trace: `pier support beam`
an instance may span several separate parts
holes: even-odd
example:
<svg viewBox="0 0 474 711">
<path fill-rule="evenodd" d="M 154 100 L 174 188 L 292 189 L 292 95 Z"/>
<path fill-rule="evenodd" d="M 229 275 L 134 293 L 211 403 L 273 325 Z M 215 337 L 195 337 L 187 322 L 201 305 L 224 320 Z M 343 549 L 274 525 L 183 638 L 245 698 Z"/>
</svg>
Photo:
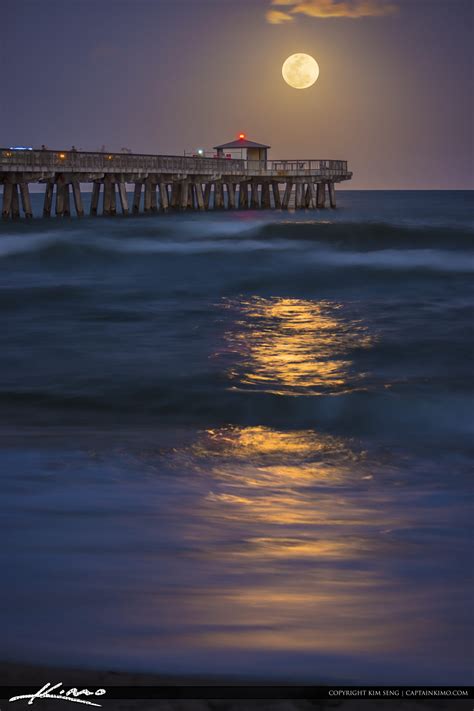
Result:
<svg viewBox="0 0 474 711">
<path fill-rule="evenodd" d="M 151 212 L 156 213 L 158 212 L 157 193 L 157 186 L 155 182 L 150 182 L 150 208 Z"/>
<path fill-rule="evenodd" d="M 62 217 L 64 213 L 64 206 L 65 192 L 64 190 L 65 186 L 62 178 L 59 178 L 56 182 L 56 190 L 55 213 L 57 217 Z"/>
<path fill-rule="evenodd" d="M 9 219 L 11 215 L 12 204 L 13 186 L 12 182 L 4 182 L 3 191 L 3 196 L 2 215 L 3 219 Z"/>
<path fill-rule="evenodd" d="M 320 208 L 325 208 L 326 199 L 325 194 L 325 184 L 320 182 L 321 183 L 317 183 L 317 208 L 322 209 Z"/>
<path fill-rule="evenodd" d="M 12 219 L 18 219 L 20 216 L 19 195 L 18 194 L 18 186 L 15 182 L 12 187 L 12 200 L 11 209 Z"/>
<path fill-rule="evenodd" d="M 332 208 L 336 208 L 336 197 L 335 186 L 334 182 L 328 182 L 328 188 L 330 203 L 330 207 Z"/>
<path fill-rule="evenodd" d="M 234 183 L 228 182 L 227 184 L 228 206 L 229 209 L 235 209 L 236 205 L 235 196 L 235 187 Z"/>
<path fill-rule="evenodd" d="M 260 207 L 259 200 L 258 182 L 256 180 L 252 180 L 251 183 L 250 207 L 255 209 Z"/>
<path fill-rule="evenodd" d="M 261 194 L 261 204 L 262 208 L 266 209 L 270 209 L 271 205 L 270 200 L 270 184 L 268 180 L 267 180 L 262 183 Z"/>
<path fill-rule="evenodd" d="M 118 187 L 118 191 L 121 209 L 123 215 L 125 216 L 129 214 L 128 198 L 127 195 L 125 182 L 121 180 L 117 185 Z"/>
<path fill-rule="evenodd" d="M 90 211 L 90 216 L 96 216 L 97 214 L 100 194 L 100 190 L 101 184 L 97 181 L 93 182 L 93 186 L 91 198 Z"/>
<path fill-rule="evenodd" d="M 28 183 L 22 182 L 20 185 L 20 190 L 22 206 L 24 213 L 26 218 L 32 218 L 33 215 L 32 210 L 30 196 L 29 192 Z"/>
<path fill-rule="evenodd" d="M 52 205 L 54 184 L 51 180 L 46 183 L 43 210 L 43 217 L 50 217 Z"/>
<path fill-rule="evenodd" d="M 159 186 L 160 194 L 160 207 L 163 212 L 167 212 L 169 208 L 168 188 L 166 182 L 160 182 Z"/>
<path fill-rule="evenodd" d="M 103 210 L 103 216 L 110 216 L 112 213 L 112 183 L 109 177 L 107 175 L 104 179 Z"/>
<path fill-rule="evenodd" d="M 195 188 L 197 204 L 198 210 L 203 211 L 205 210 L 204 195 L 203 196 L 202 184 L 203 183 L 199 182 L 195 184 Z"/>
<path fill-rule="evenodd" d="M 305 207 L 304 200 L 304 187 L 303 183 L 297 181 L 296 185 L 296 189 L 295 208 L 297 209 L 301 209 Z"/>
<path fill-rule="evenodd" d="M 209 182 L 205 184 L 204 191 L 204 202 L 205 210 L 209 210 L 210 208 L 210 203 L 212 184 Z"/>
<path fill-rule="evenodd" d="M 186 210 L 188 206 L 188 202 L 189 184 L 187 180 L 182 180 L 180 187 L 180 201 L 179 206 L 181 210 Z"/>
<path fill-rule="evenodd" d="M 293 183 L 291 182 L 287 182 L 285 188 L 285 190 L 282 202 L 282 209 L 288 209 L 291 197 L 293 187 Z"/>
<path fill-rule="evenodd" d="M 187 209 L 191 209 L 190 210 L 194 209 L 194 184 L 192 183 L 188 183 L 188 192 Z"/>
<path fill-rule="evenodd" d="M 142 183 L 140 182 L 136 182 L 134 188 L 133 206 L 132 207 L 133 214 L 138 214 L 140 209 L 141 196 L 142 190 Z"/>
<path fill-rule="evenodd" d="M 80 188 L 80 184 L 78 180 L 74 180 L 72 183 L 73 196 L 76 213 L 78 217 L 84 217 L 84 212 L 81 193 Z"/>
<path fill-rule="evenodd" d="M 171 207 L 175 209 L 179 207 L 180 185 L 178 182 L 173 182 L 171 188 Z"/>
<path fill-rule="evenodd" d="M 281 207 L 281 198 L 280 194 L 279 185 L 277 181 L 272 181 L 272 187 L 273 197 L 275 209 L 280 209 Z"/>
<path fill-rule="evenodd" d="M 111 184 L 111 215 L 114 216 L 116 215 L 116 186 L 115 179 L 112 179 Z"/>
<path fill-rule="evenodd" d="M 248 182 L 241 181 L 239 185 L 239 208 L 245 209 L 248 208 L 249 203 L 248 196 Z"/>
<path fill-rule="evenodd" d="M 70 185 L 69 183 L 65 183 L 63 187 L 64 202 L 63 207 L 63 216 L 67 217 L 71 217 L 70 196 Z"/>
<path fill-rule="evenodd" d="M 11 211 L 12 219 L 18 219 L 20 216 L 20 208 L 18 190 L 18 186 L 15 182 L 12 187 L 12 200 Z"/>
<path fill-rule="evenodd" d="M 145 181 L 144 194 L 144 212 L 147 213 L 151 211 L 152 196 L 151 195 L 151 185 L 149 180 L 148 179 Z"/>
<path fill-rule="evenodd" d="M 221 209 L 224 207 L 223 190 L 223 185 L 221 181 L 216 181 L 214 184 L 214 209 Z"/>
<path fill-rule="evenodd" d="M 308 183 L 307 188 L 306 186 L 305 204 L 306 208 L 314 208 L 315 204 L 314 203 L 314 187 L 313 183 Z"/>
</svg>

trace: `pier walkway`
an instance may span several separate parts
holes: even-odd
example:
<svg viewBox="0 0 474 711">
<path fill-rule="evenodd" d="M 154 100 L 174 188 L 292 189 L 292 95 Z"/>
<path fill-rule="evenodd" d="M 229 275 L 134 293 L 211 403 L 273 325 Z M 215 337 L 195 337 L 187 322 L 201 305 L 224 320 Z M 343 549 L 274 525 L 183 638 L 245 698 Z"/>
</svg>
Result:
<svg viewBox="0 0 474 711">
<path fill-rule="evenodd" d="M 6 219 L 32 216 L 29 184 L 40 183 L 45 185 L 43 216 L 49 217 L 53 210 L 57 216 L 71 216 L 71 195 L 76 215 L 84 216 L 81 185 L 90 183 L 92 187 L 90 214 L 116 215 L 117 211 L 117 196 L 122 215 L 142 212 L 153 213 L 171 210 L 253 209 L 324 208 L 328 199 L 330 206 L 336 208 L 335 183 L 352 179 L 352 173 L 348 171 L 347 161 L 315 159 L 307 160 L 258 160 L 94 152 L 38 150 L 16 150 L 0 148 L 0 183 L 3 187 L 2 216 Z M 130 207 L 127 184 L 133 184 L 133 199 Z"/>
</svg>

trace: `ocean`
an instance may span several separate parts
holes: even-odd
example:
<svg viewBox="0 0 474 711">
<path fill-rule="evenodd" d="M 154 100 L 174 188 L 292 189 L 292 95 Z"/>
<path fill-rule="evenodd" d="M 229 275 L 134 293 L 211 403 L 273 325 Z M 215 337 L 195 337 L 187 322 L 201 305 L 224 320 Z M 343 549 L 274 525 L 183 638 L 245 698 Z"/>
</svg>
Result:
<svg viewBox="0 0 474 711">
<path fill-rule="evenodd" d="M 3 505 L 0 525 L 2 572 L 0 657 L 5 660 L 95 668 L 315 683 L 472 684 L 472 542 L 473 358 L 474 232 L 472 192 L 339 191 L 337 211 L 244 211 L 105 218 L 32 220 L 0 224 L 0 462 Z M 41 213 L 41 196 L 33 195 L 35 212 Z"/>
</svg>

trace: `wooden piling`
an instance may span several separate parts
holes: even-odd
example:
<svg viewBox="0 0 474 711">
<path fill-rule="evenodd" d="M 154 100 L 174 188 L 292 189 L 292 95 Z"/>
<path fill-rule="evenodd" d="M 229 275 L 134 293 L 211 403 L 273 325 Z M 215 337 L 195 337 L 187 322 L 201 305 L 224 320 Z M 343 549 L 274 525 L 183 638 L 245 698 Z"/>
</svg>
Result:
<svg viewBox="0 0 474 711">
<path fill-rule="evenodd" d="M 293 182 L 290 181 L 286 183 L 284 194 L 282 202 L 282 209 L 288 209 L 291 197 L 293 186 Z"/>
<path fill-rule="evenodd" d="M 270 197 L 270 184 L 268 180 L 266 180 L 262 183 L 261 192 L 261 204 L 262 208 L 267 209 L 271 208 Z"/>
<path fill-rule="evenodd" d="M 204 205 L 206 210 L 210 210 L 210 200 L 211 196 L 212 184 L 211 182 L 207 182 L 205 185 L 204 192 Z"/>
<path fill-rule="evenodd" d="M 146 213 L 150 212 L 151 208 L 151 185 L 149 180 L 147 179 L 144 184 L 144 212 Z"/>
<path fill-rule="evenodd" d="M 142 190 L 142 183 L 138 181 L 135 184 L 134 189 L 133 206 L 132 208 L 133 214 L 138 214 L 140 209 L 141 196 Z"/>
<path fill-rule="evenodd" d="M 12 187 L 12 200 L 11 211 L 12 219 L 18 219 L 20 216 L 20 207 L 18 190 L 18 186 L 15 182 Z"/>
<path fill-rule="evenodd" d="M 304 208 L 304 186 L 302 182 L 297 182 L 296 185 L 295 209 L 300 209 Z"/>
<path fill-rule="evenodd" d="M 175 209 L 179 208 L 180 202 L 179 203 L 180 197 L 180 183 L 176 182 L 172 182 L 171 195 L 171 207 Z"/>
<path fill-rule="evenodd" d="M 91 198 L 90 211 L 90 215 L 93 216 L 97 215 L 99 201 L 100 193 L 100 186 L 101 188 L 100 182 L 94 180 Z"/>
<path fill-rule="evenodd" d="M 160 182 L 159 186 L 160 194 L 160 207 L 163 212 L 167 212 L 169 208 L 169 204 L 168 189 L 166 182 Z"/>
<path fill-rule="evenodd" d="M 151 196 L 150 204 L 150 208 L 151 212 L 156 213 L 158 212 L 157 195 L 157 186 L 155 182 L 150 182 L 150 198 Z"/>
<path fill-rule="evenodd" d="M 111 192 L 110 199 L 111 197 L 110 204 L 110 214 L 113 216 L 117 215 L 116 214 L 116 186 L 115 179 L 111 177 Z"/>
<path fill-rule="evenodd" d="M 64 213 L 64 197 L 65 199 L 64 190 L 64 183 L 62 178 L 59 178 L 56 182 L 56 190 L 55 213 L 57 217 L 62 217 Z"/>
<path fill-rule="evenodd" d="M 104 186 L 103 203 L 103 216 L 110 216 L 111 214 L 112 189 L 112 184 L 109 177 L 105 175 L 103 186 Z"/>
<path fill-rule="evenodd" d="M 189 185 L 187 180 L 183 180 L 180 184 L 180 191 L 179 210 L 186 210 L 188 205 L 188 195 Z"/>
<path fill-rule="evenodd" d="M 205 210 L 204 195 L 203 196 L 202 183 L 198 181 L 195 185 L 196 198 L 198 210 L 202 211 Z"/>
<path fill-rule="evenodd" d="M 326 199 L 325 194 L 325 184 L 322 182 L 318 182 L 317 185 L 317 207 L 318 209 L 325 208 Z"/>
<path fill-rule="evenodd" d="M 118 185 L 118 191 L 121 209 L 123 215 L 125 216 L 129 214 L 128 198 L 127 195 L 125 182 L 122 180 L 120 180 L 117 185 Z"/>
<path fill-rule="evenodd" d="M 334 209 L 335 207 L 336 209 L 336 197 L 335 186 L 334 182 L 328 182 L 328 187 L 330 202 L 330 207 Z"/>
<path fill-rule="evenodd" d="M 72 184 L 72 188 L 75 210 L 78 217 L 84 217 L 84 212 L 81 193 L 80 188 L 80 184 L 78 180 L 73 180 Z"/>
<path fill-rule="evenodd" d="M 281 199 L 279 187 L 279 183 L 276 181 L 272 181 L 272 188 L 274 204 L 275 209 L 280 209 L 281 207 Z"/>
<path fill-rule="evenodd" d="M 188 187 L 188 192 L 187 209 L 194 209 L 194 184 L 189 182 Z"/>
<path fill-rule="evenodd" d="M 66 182 L 63 186 L 63 216 L 70 217 L 71 213 L 70 200 L 70 184 Z"/>
<path fill-rule="evenodd" d="M 228 208 L 231 209 L 235 209 L 236 207 L 235 192 L 235 187 L 234 183 L 230 182 L 227 183 L 228 204 Z"/>
<path fill-rule="evenodd" d="M 11 215 L 12 207 L 13 185 L 11 182 L 4 182 L 3 187 L 3 193 L 2 216 L 3 219 L 9 219 Z"/>
<path fill-rule="evenodd" d="M 51 181 L 47 181 L 45 188 L 45 192 L 43 208 L 43 217 L 50 217 L 51 213 L 52 201 L 53 197 L 54 183 Z"/>
<path fill-rule="evenodd" d="M 245 209 L 248 208 L 249 203 L 248 196 L 248 181 L 241 181 L 239 185 L 239 208 Z"/>
<path fill-rule="evenodd" d="M 223 185 L 221 181 L 216 181 L 214 184 L 214 209 L 221 209 L 224 207 L 223 190 Z"/>
<path fill-rule="evenodd" d="M 259 195 L 258 184 L 257 180 L 252 180 L 251 183 L 250 207 L 255 209 L 260 207 L 259 199 Z"/>
<path fill-rule="evenodd" d="M 20 190 L 21 202 L 24 214 L 26 218 L 32 218 L 33 214 L 32 215 L 32 210 L 30 196 L 27 182 L 21 182 L 19 185 Z"/>
<path fill-rule="evenodd" d="M 12 219 L 18 219 L 20 216 L 20 206 L 18 190 L 18 186 L 15 182 L 12 186 L 12 196 L 11 211 Z"/>
<path fill-rule="evenodd" d="M 313 208 L 314 206 L 314 187 L 312 183 L 308 183 L 306 189 L 305 200 L 305 204 L 306 208 Z"/>
</svg>

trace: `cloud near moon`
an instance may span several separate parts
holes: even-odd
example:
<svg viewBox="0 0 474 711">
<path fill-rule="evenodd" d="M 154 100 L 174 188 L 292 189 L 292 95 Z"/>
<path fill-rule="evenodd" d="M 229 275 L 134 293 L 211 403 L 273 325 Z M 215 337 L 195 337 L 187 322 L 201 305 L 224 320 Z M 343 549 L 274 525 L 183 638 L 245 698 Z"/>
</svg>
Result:
<svg viewBox="0 0 474 711">
<path fill-rule="evenodd" d="M 365 17 L 383 16 L 392 14 L 398 10 L 397 6 L 384 0 L 272 0 L 272 7 L 267 11 L 266 16 L 267 21 L 272 24 L 280 24 L 293 21 L 298 14 L 320 19 L 337 18 L 350 18 L 355 19 Z"/>
</svg>

